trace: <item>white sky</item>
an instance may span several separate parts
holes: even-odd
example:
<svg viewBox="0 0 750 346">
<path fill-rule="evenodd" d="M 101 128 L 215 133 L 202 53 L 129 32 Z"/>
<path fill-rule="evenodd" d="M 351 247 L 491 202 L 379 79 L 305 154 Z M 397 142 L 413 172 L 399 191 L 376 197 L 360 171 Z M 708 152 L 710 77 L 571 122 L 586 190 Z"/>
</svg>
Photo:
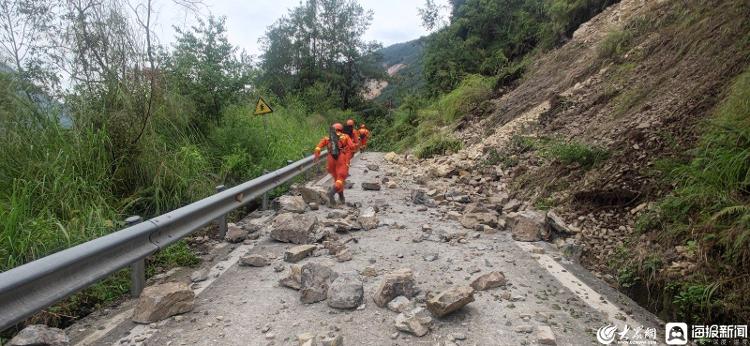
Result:
<svg viewBox="0 0 750 346">
<path fill-rule="evenodd" d="M 211 13 L 217 16 L 225 16 L 227 25 L 228 37 L 232 44 L 256 56 L 260 54 L 258 39 L 264 35 L 267 27 L 272 24 L 279 18 L 287 13 L 288 9 L 300 5 L 300 0 L 204 0 L 204 5 L 201 10 L 203 16 Z M 428 33 L 422 27 L 417 8 L 423 5 L 424 0 L 358 0 L 365 9 L 370 9 L 374 11 L 373 21 L 365 37 L 366 41 L 376 40 L 385 46 L 415 39 Z M 184 10 L 169 0 L 154 1 L 157 14 L 158 12 L 155 31 L 162 43 L 170 43 L 174 41 L 174 31 L 171 26 L 188 27 L 195 23 L 196 15 Z M 438 2 L 447 4 L 447 0 L 439 0 Z"/>
</svg>

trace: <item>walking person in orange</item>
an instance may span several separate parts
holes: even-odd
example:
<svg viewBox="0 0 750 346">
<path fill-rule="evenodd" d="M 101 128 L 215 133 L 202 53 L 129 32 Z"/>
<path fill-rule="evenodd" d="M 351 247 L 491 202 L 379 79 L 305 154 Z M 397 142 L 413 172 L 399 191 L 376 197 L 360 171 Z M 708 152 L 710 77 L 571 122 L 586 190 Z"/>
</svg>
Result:
<svg viewBox="0 0 750 346">
<path fill-rule="evenodd" d="M 357 136 L 359 140 L 359 146 L 361 153 L 362 151 L 363 153 L 367 146 L 367 142 L 370 136 L 370 131 L 366 128 L 365 124 L 360 124 L 360 128 L 357 132 Z"/>
<path fill-rule="evenodd" d="M 333 186 L 328 190 L 328 195 L 331 205 L 335 204 L 335 194 L 338 193 L 340 203 L 345 203 L 344 191 L 346 178 L 348 177 L 349 165 L 349 152 L 353 152 L 355 145 L 351 138 L 344 132 L 344 127 L 339 123 L 335 123 L 329 130 L 329 136 L 322 138 L 315 149 L 314 156 L 317 161 L 324 146 L 328 149 L 327 160 L 327 170 L 333 179 Z"/>
<path fill-rule="evenodd" d="M 352 149 L 348 154 L 349 163 L 359 148 L 360 143 L 359 142 L 358 130 L 357 130 L 355 122 L 353 119 L 348 119 L 344 128 L 344 133 L 348 135 L 351 138 L 355 145 Z"/>
</svg>

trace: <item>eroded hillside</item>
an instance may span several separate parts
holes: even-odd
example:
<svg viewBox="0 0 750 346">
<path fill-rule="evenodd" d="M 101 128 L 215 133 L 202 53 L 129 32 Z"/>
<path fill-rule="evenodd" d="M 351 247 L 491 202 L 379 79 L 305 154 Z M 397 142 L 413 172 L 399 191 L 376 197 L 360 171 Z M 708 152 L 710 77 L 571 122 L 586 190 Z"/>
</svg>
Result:
<svg viewBox="0 0 750 346">
<path fill-rule="evenodd" d="M 566 45 L 538 57 L 518 84 L 499 90 L 496 99 L 478 104 L 460 122 L 455 134 L 464 141 L 464 149 L 452 155 L 419 162 L 418 167 L 433 167 L 423 173 L 434 176 L 456 176 L 457 182 L 471 183 L 474 178 L 510 187 L 514 197 L 530 208 L 554 211 L 563 218 L 571 234 L 557 234 L 556 244 L 582 249 L 580 261 L 614 286 L 626 291 L 651 309 L 688 320 L 715 321 L 749 317 L 746 280 L 737 280 L 750 274 L 744 252 L 729 259 L 727 244 L 704 238 L 711 233 L 699 233 L 688 227 L 675 232 L 670 225 L 653 221 L 662 199 L 670 194 L 675 184 L 665 179 L 676 163 L 687 162 L 718 106 L 741 87 L 730 88 L 747 66 L 750 49 L 750 5 L 743 1 L 648 1 L 626 0 L 612 6 L 579 28 Z M 742 242 L 742 229 L 732 228 L 731 239 Z M 679 216 L 693 221 L 694 210 L 683 210 Z M 469 186 L 474 193 L 492 194 L 492 188 L 478 191 Z M 722 240 L 722 229 L 715 230 Z"/>
</svg>

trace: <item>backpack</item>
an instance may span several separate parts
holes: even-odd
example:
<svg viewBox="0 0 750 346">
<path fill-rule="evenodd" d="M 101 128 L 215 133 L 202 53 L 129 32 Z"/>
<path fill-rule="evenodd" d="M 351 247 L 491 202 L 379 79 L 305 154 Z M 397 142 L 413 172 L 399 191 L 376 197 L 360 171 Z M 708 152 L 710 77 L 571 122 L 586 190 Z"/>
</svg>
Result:
<svg viewBox="0 0 750 346">
<path fill-rule="evenodd" d="M 336 133 L 335 129 L 331 126 L 329 129 L 329 138 L 328 149 L 329 153 L 333 156 L 334 159 L 338 159 L 340 152 L 339 141 L 339 137 Z"/>
</svg>

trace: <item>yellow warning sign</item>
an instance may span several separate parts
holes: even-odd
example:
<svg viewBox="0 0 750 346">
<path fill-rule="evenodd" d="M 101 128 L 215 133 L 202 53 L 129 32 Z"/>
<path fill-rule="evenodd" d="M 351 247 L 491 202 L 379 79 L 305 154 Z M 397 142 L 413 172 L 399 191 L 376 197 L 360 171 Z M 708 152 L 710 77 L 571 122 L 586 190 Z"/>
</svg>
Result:
<svg viewBox="0 0 750 346">
<path fill-rule="evenodd" d="M 274 111 L 272 109 L 262 97 L 259 97 L 259 98 L 256 104 L 255 109 L 254 115 L 262 115 L 266 114 L 271 113 Z"/>
</svg>

